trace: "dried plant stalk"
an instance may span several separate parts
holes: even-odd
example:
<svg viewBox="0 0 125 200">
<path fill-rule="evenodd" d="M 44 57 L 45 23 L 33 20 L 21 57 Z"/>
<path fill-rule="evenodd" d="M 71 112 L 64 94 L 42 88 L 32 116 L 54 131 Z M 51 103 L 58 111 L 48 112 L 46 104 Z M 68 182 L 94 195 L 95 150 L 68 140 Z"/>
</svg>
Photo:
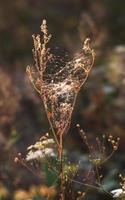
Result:
<svg viewBox="0 0 125 200">
<path fill-rule="evenodd" d="M 35 62 L 36 70 L 34 70 L 29 66 L 27 67 L 27 71 L 29 78 L 37 92 L 39 93 L 41 98 L 43 101 L 49 122 L 53 131 L 57 136 L 65 132 L 70 122 L 71 116 L 77 95 L 81 87 L 85 82 L 93 65 L 95 56 L 94 52 L 89 45 L 90 39 L 87 38 L 84 43 L 81 53 L 74 57 L 72 60 L 68 61 L 64 58 L 60 58 L 57 56 L 50 54 L 50 50 L 47 46 L 50 40 L 51 36 L 48 31 L 45 19 L 41 26 L 41 31 L 43 34 L 43 39 L 41 43 L 40 35 L 35 36 L 33 35 L 34 46 L 33 53 L 34 58 Z"/>
<path fill-rule="evenodd" d="M 43 102 L 45 109 L 56 143 L 58 147 L 58 154 L 60 162 L 60 171 L 61 187 L 61 191 L 60 200 L 64 200 L 64 193 L 63 184 L 64 186 L 63 165 L 62 157 L 63 149 L 63 134 L 67 132 L 70 123 L 71 117 L 76 99 L 78 93 L 80 89 L 85 82 L 93 65 L 95 56 L 94 51 L 90 47 L 89 43 L 90 39 L 87 38 L 84 42 L 81 53 L 78 54 L 71 60 L 66 59 L 66 57 L 61 57 L 52 54 L 47 46 L 52 36 L 48 32 L 47 23 L 46 25 L 46 20 L 43 20 L 41 27 L 41 32 L 43 33 L 43 37 L 41 41 L 40 35 L 33 36 L 33 40 L 34 44 L 33 53 L 35 64 L 36 69 L 34 70 L 29 65 L 26 69 L 28 76 L 34 87 L 39 94 Z"/>
</svg>

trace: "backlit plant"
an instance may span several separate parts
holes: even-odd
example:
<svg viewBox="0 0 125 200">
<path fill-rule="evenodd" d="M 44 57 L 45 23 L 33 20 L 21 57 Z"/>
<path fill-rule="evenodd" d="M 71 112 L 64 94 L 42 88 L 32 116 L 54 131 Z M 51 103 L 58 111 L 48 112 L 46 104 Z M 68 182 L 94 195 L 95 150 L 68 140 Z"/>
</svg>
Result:
<svg viewBox="0 0 125 200">
<path fill-rule="evenodd" d="M 41 27 L 41 31 L 43 34 L 43 39 L 41 43 L 40 35 L 35 36 L 33 35 L 34 46 L 33 53 L 35 64 L 36 69 L 34 70 L 28 66 L 27 69 L 28 76 L 34 87 L 40 95 L 43 102 L 48 119 L 58 148 L 58 157 L 60 161 L 60 168 L 61 186 L 61 190 L 60 199 L 64 199 L 63 182 L 64 182 L 63 167 L 62 159 L 63 149 L 63 136 L 68 130 L 71 118 L 72 113 L 77 95 L 81 87 L 85 82 L 93 65 L 94 61 L 94 51 L 90 48 L 89 43 L 89 39 L 86 39 L 83 45 L 81 54 L 78 55 L 70 61 L 66 61 L 65 59 L 61 58 L 50 53 L 50 50 L 47 45 L 51 38 L 51 36 L 48 32 L 48 29 L 46 24 L 46 20 L 43 20 Z"/>
<path fill-rule="evenodd" d="M 94 150 L 94 146 L 89 143 L 86 135 L 83 130 L 81 130 L 79 125 L 77 125 L 81 136 L 89 151 L 89 158 L 91 165 L 90 171 L 94 173 L 96 178 L 95 185 L 87 184 L 83 181 L 83 182 L 76 180 L 79 175 L 79 166 L 74 164 L 70 163 L 64 153 L 63 148 L 63 143 L 64 137 L 68 131 L 70 124 L 72 114 L 77 96 L 80 89 L 84 84 L 87 79 L 90 72 L 94 63 L 95 55 L 94 50 L 90 46 L 90 39 L 88 38 L 85 40 L 81 49 L 81 52 L 77 54 L 71 59 L 65 54 L 62 56 L 54 54 L 48 46 L 49 41 L 50 43 L 51 36 L 48 32 L 46 21 L 47 20 L 43 20 L 41 27 L 42 39 L 40 35 L 33 35 L 34 48 L 33 49 L 33 55 L 35 62 L 35 67 L 28 66 L 26 70 L 29 78 L 35 89 L 38 93 L 43 103 L 53 136 L 49 133 L 42 137 L 35 144 L 28 147 L 28 152 L 25 159 L 22 159 L 21 155 L 19 154 L 18 158 L 15 159 L 16 162 L 19 162 L 26 167 L 31 171 L 35 173 L 29 166 L 29 162 L 37 161 L 39 167 L 45 163 L 46 171 L 52 171 L 51 175 L 57 179 L 53 179 L 53 184 L 51 187 L 56 187 L 59 192 L 57 192 L 58 200 L 65 200 L 68 194 L 72 200 L 80 200 L 84 198 L 86 193 L 82 190 L 78 190 L 73 188 L 73 184 L 80 184 L 80 186 L 90 187 L 94 189 L 98 189 L 101 185 L 100 175 L 98 170 L 100 166 L 108 160 L 117 149 L 119 143 L 119 139 L 114 139 L 110 135 L 107 140 L 112 147 L 111 153 L 107 154 L 104 143 L 102 144 L 99 138 L 96 138 L 97 148 L 98 153 Z M 51 198 L 49 195 L 45 197 L 49 199 Z M 103 134 L 103 140 L 105 140 L 105 136 Z M 56 191 L 54 194 L 56 195 Z"/>
</svg>

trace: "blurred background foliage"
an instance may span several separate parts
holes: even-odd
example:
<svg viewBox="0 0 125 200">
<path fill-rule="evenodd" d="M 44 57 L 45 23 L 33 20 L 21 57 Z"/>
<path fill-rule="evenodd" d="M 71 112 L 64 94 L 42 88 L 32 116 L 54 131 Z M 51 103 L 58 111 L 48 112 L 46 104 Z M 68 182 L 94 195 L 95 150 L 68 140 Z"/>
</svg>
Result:
<svg viewBox="0 0 125 200">
<path fill-rule="evenodd" d="M 32 49 L 32 34 L 40 32 L 40 27 L 42 19 L 46 18 L 50 32 L 53 36 L 51 42 L 51 46 L 57 46 L 70 52 L 72 56 L 81 48 L 83 40 L 88 36 L 91 38 L 93 47 L 96 52 L 96 62 L 91 74 L 86 84 L 82 89 L 78 97 L 72 119 L 71 127 L 68 135 L 65 136 L 65 145 L 68 150 L 70 156 L 70 151 L 74 155 L 74 159 L 82 156 L 82 160 L 86 156 L 86 152 L 75 127 L 75 123 L 80 123 L 83 128 L 91 138 L 104 134 L 112 134 L 121 138 L 120 146 L 118 151 L 113 157 L 105 166 L 103 170 L 105 176 L 103 183 L 107 189 L 114 189 L 117 185 L 117 175 L 119 171 L 124 173 L 125 163 L 124 153 L 125 149 L 125 89 L 124 91 L 125 82 L 125 14 L 124 10 L 125 6 L 125 0 L 106 0 L 102 1 L 98 0 L 45 0 L 16 0 L 10 1 L 5 0 L 0 2 L 0 154 L 0 197 L 3 199 L 13 199 L 17 200 L 29 198 L 29 193 L 35 195 L 34 199 L 39 199 L 39 195 L 48 192 L 47 187 L 43 185 L 41 187 L 41 181 L 32 175 L 25 169 L 20 166 L 15 165 L 14 158 L 19 151 L 25 154 L 26 147 L 35 141 L 50 128 L 44 110 L 39 98 L 31 86 L 25 74 L 25 69 L 28 63 L 33 65 L 31 49 Z M 52 194 L 56 191 L 52 188 Z M 34 185 L 38 185 L 37 189 Z"/>
</svg>

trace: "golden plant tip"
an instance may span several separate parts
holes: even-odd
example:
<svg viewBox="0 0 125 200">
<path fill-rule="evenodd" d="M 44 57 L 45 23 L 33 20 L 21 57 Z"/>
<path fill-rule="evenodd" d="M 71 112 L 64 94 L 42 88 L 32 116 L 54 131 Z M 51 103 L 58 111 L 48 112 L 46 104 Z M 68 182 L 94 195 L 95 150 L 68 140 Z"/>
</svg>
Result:
<svg viewBox="0 0 125 200">
<path fill-rule="evenodd" d="M 14 160 L 15 163 L 18 163 L 19 162 L 19 158 L 17 157 L 15 157 Z"/>
<path fill-rule="evenodd" d="M 89 39 L 91 38 L 87 37 L 84 42 L 89 42 L 91 40 Z"/>
<path fill-rule="evenodd" d="M 90 38 L 86 38 L 84 42 L 84 46 L 89 46 L 90 40 Z"/>
<path fill-rule="evenodd" d="M 43 19 L 42 24 L 45 25 L 46 25 L 46 19 Z"/>
<path fill-rule="evenodd" d="M 35 38 L 35 36 L 36 35 L 32 34 L 32 38 Z"/>
<path fill-rule="evenodd" d="M 29 64 L 26 68 L 26 72 L 29 72 L 30 71 L 30 67 Z"/>
</svg>

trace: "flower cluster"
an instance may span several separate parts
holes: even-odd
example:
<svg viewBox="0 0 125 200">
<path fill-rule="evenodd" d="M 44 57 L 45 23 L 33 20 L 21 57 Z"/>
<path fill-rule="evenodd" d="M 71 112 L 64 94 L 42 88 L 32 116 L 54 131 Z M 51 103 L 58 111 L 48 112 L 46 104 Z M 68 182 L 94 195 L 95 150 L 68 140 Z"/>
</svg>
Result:
<svg viewBox="0 0 125 200">
<path fill-rule="evenodd" d="M 125 177 L 120 174 L 119 176 L 120 180 L 120 188 L 116 189 L 111 191 L 111 193 L 113 196 L 113 197 L 118 199 L 119 200 L 124 200 L 125 198 Z"/>
<path fill-rule="evenodd" d="M 81 125 L 77 124 L 77 127 L 84 143 L 85 143 L 89 151 L 89 158 L 92 164 L 96 166 L 99 166 L 106 162 L 114 153 L 118 148 L 119 144 L 120 137 L 119 139 L 119 137 L 115 138 L 111 135 L 110 134 L 107 138 L 103 133 L 102 138 L 102 139 L 101 141 L 99 137 L 96 137 L 96 142 L 95 144 L 91 144 L 88 139 L 88 137 L 87 137 L 85 132 L 81 129 L 80 130 L 80 126 Z M 106 147 L 106 143 L 108 143 L 110 145 L 111 149 L 110 153 Z"/>
<path fill-rule="evenodd" d="M 41 137 L 39 141 L 38 141 L 33 145 L 32 145 L 27 148 L 28 152 L 26 156 L 26 161 L 36 160 L 40 160 L 50 157 L 56 157 L 56 154 L 54 150 L 54 143 L 55 143 L 53 139 L 49 138 L 48 132 L 46 135 Z"/>
</svg>

